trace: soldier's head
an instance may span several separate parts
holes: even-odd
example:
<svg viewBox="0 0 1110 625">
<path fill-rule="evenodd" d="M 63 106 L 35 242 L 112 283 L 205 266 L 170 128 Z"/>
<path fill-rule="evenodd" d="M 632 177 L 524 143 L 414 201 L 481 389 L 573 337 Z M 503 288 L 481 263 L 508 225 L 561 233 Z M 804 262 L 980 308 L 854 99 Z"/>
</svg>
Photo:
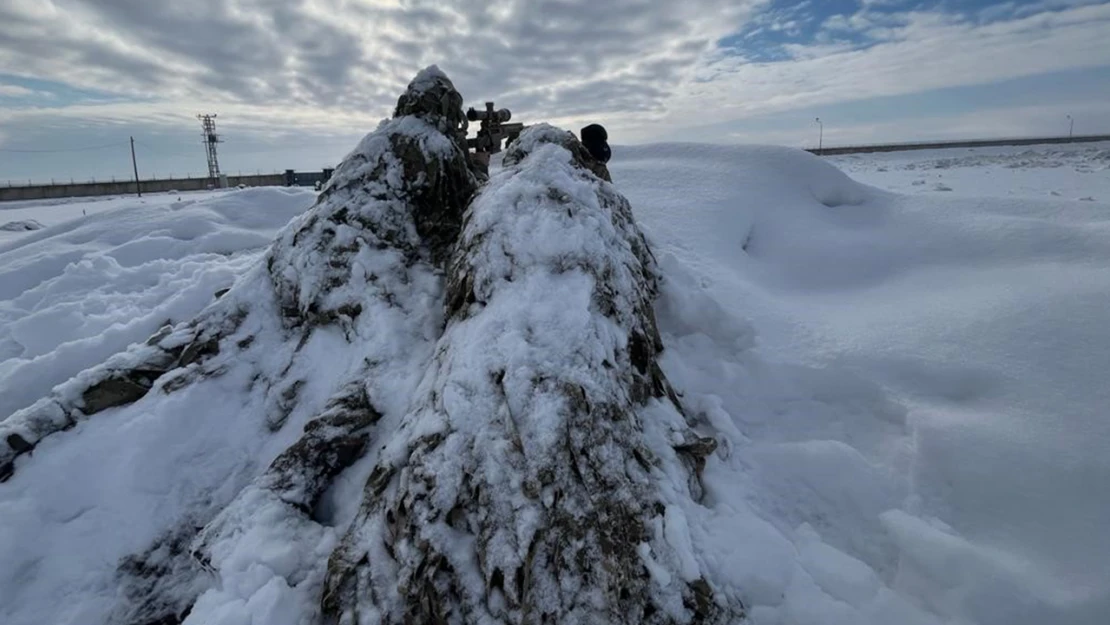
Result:
<svg viewBox="0 0 1110 625">
<path fill-rule="evenodd" d="M 610 149 L 607 143 L 608 136 L 604 127 L 598 124 L 590 124 L 580 130 L 580 138 L 581 142 L 595 159 L 602 163 L 606 163 L 609 159 L 611 154 Z"/>
</svg>

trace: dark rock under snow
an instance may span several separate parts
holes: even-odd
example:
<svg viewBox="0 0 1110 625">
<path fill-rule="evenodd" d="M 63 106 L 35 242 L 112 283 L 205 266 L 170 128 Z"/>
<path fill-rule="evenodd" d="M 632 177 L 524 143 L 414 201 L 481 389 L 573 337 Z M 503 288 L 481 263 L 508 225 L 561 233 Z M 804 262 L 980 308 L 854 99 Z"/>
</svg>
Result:
<svg viewBox="0 0 1110 625">
<path fill-rule="evenodd" d="M 33 231 L 43 229 L 44 225 L 35 220 L 20 220 L 18 221 L 13 221 L 0 225 L 0 231 L 18 232 Z"/>
</svg>

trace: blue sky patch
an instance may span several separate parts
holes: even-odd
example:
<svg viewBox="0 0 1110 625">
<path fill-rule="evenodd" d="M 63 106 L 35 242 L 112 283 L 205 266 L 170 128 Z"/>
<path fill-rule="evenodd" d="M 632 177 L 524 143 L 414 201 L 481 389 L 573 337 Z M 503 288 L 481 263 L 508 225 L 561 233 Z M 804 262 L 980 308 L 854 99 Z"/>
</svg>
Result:
<svg viewBox="0 0 1110 625">
<path fill-rule="evenodd" d="M 78 88 L 59 82 L 24 77 L 0 73 L 0 101 L 6 106 L 32 106 L 44 108 L 61 108 L 78 104 L 98 104 L 125 101 L 144 101 L 136 98 L 126 98 L 104 91 Z"/>
<path fill-rule="evenodd" d="M 980 26 L 1006 20 L 1017 19 L 1038 13 L 1052 12 L 1089 4 L 1106 4 L 1106 0 L 1016 0 L 1005 2 L 982 0 L 806 0 L 799 2 L 788 0 L 775 0 L 739 31 L 717 41 L 718 51 L 727 56 L 739 56 L 751 62 L 765 63 L 791 61 L 794 57 L 787 46 L 794 45 L 808 46 L 817 44 L 838 45 L 855 50 L 866 49 L 883 42 L 888 29 L 904 25 L 908 13 L 929 13 Z"/>
</svg>

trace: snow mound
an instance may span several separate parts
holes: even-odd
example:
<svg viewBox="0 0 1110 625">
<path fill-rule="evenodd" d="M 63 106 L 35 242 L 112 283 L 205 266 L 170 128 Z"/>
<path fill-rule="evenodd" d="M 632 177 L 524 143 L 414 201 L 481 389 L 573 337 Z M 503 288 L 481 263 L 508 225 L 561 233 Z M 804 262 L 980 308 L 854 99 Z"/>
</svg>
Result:
<svg viewBox="0 0 1110 625">
<path fill-rule="evenodd" d="M 688 211 L 696 211 L 697 219 L 688 220 L 677 214 L 668 227 L 677 229 L 674 234 L 695 233 L 698 244 L 740 251 L 760 242 L 766 233 L 781 231 L 784 226 L 816 225 L 799 237 L 821 236 L 818 230 L 822 224 L 832 225 L 856 219 L 856 208 L 877 192 L 852 180 L 835 167 L 804 151 L 774 146 L 714 146 L 691 144 L 661 144 L 649 146 L 616 148 L 612 167 L 622 173 L 615 182 L 638 205 L 645 202 L 648 188 L 652 195 L 647 205 L 688 206 Z M 780 243 L 765 239 L 761 242 L 770 245 Z M 667 185 L 659 185 L 658 180 L 669 180 Z"/>
<path fill-rule="evenodd" d="M 471 202 L 478 184 L 457 132 L 461 99 L 443 74 L 426 71 L 399 100 L 397 116 L 366 137 L 342 163 L 314 206 L 288 223 L 272 246 L 194 317 L 162 329 L 52 388 L 50 394 L 0 422 L 0 505 L 13 521 L 0 537 L 14 572 L 0 581 L 8 621 L 95 622 L 302 622 L 333 618 L 392 622 L 628 619 L 648 623 L 729 623 L 744 614 L 738 595 L 717 593 L 693 554 L 684 512 L 703 492 L 698 476 L 717 442 L 694 432 L 656 359 L 662 347 L 652 308 L 657 289 L 654 260 L 633 221 L 628 202 L 593 172 L 585 151 L 569 133 L 541 127 L 523 135 L 510 165 Z M 127 532 L 102 537 L 86 559 L 49 570 L 40 583 L 23 586 L 20 572 L 77 545 L 100 528 L 125 527 Z M 366 480 L 360 509 L 329 494 L 338 476 Z M 80 469 L 85 495 L 75 498 L 58 466 Z M 49 522 L 37 522 L 43 487 L 56 490 Z M 65 587 L 85 589 L 64 605 L 47 600 Z M 106 454 L 121 438 L 140 443 L 126 453 Z M 84 505 L 102 498 L 115 504 L 90 515 Z"/>
<path fill-rule="evenodd" d="M 950 193 L 904 197 L 857 186 L 864 201 L 829 209 L 807 194 L 804 180 L 787 181 L 798 166 L 761 148 L 642 146 L 611 162 L 614 181 L 629 197 L 663 267 L 663 297 L 657 308 L 665 347 L 662 367 L 689 405 L 704 412 L 724 435 L 722 463 L 708 463 L 704 479 L 715 514 L 692 518 L 692 526 L 706 528 L 693 542 L 722 579 L 736 580 L 756 622 L 827 623 L 1096 623 L 1110 608 L 1110 567 L 1101 555 L 1110 509 L 1101 485 L 1110 478 L 1104 452 L 1110 442 L 1101 372 L 1110 366 L 1103 311 L 1110 305 L 1110 234 L 1105 203 L 962 196 L 995 190 L 995 165 L 969 170 Z M 1045 197 L 1042 174 L 1018 169 L 1034 197 Z M 853 161 L 861 171 L 892 163 L 892 155 Z M 763 181 L 784 180 L 779 189 Z"/>
<path fill-rule="evenodd" d="M 39 230 L 45 227 L 42 224 L 35 220 L 29 219 L 30 220 L 13 221 L 0 225 L 0 231 L 15 232 L 21 232 Z"/>
</svg>

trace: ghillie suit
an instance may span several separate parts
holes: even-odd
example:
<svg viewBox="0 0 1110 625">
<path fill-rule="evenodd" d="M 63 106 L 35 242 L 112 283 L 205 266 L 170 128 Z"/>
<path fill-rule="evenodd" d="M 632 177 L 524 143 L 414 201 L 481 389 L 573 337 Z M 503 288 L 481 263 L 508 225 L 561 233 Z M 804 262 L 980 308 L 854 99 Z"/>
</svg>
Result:
<svg viewBox="0 0 1110 625">
<path fill-rule="evenodd" d="M 732 623 L 743 610 L 715 596 L 711 585 L 695 570 L 681 571 L 675 549 L 664 538 L 665 490 L 698 496 L 697 468 L 716 443 L 693 435 L 655 358 L 662 348 L 652 309 L 657 280 L 655 264 L 625 198 L 588 170 L 592 160 L 572 134 L 545 125 L 528 129 L 508 150 L 503 165 L 468 208 L 462 234 L 450 263 L 446 326 L 425 384 L 367 484 L 361 509 L 330 561 L 324 611 L 339 623 Z M 650 443 L 641 410 L 651 406 L 655 434 L 667 429 L 674 447 Z"/>
</svg>

